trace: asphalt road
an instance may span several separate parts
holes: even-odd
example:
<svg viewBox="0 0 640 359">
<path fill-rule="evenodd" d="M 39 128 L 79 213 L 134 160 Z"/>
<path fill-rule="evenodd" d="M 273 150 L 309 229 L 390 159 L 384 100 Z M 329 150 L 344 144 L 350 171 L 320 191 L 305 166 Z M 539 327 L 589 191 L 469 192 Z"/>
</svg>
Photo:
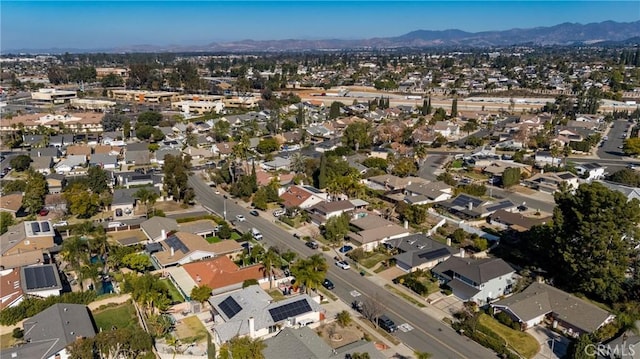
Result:
<svg viewBox="0 0 640 359">
<path fill-rule="evenodd" d="M 343 270 L 334 265 L 333 252 L 325 252 L 329 266 L 327 277 L 333 281 L 335 285 L 334 293 L 347 304 L 351 303 L 355 298 L 349 293 L 354 290 L 361 293 L 360 300 L 368 297 L 381 302 L 384 308 L 384 312 L 398 325 L 408 322 L 414 329 L 405 333 L 399 331 L 395 334 L 401 341 L 415 350 L 424 351 L 432 353 L 434 358 L 496 358 L 496 354 L 465 337 L 459 335 L 449 327 L 424 313 L 415 307 L 395 297 L 383 288 L 366 278 L 361 276 L 354 270 Z M 320 252 L 306 247 L 303 241 L 297 239 L 274 223 L 274 218 L 268 214 L 257 217 L 250 215 L 248 209 L 240 206 L 231 198 L 225 200 L 222 195 L 216 195 L 212 189 L 197 176 L 190 176 L 189 183 L 194 189 L 197 201 L 204 206 L 220 215 L 226 210 L 226 220 L 233 220 L 237 214 L 245 215 L 246 221 L 242 222 L 236 221 L 236 227 L 242 231 L 247 231 L 254 227 L 260 230 L 264 237 L 264 243 L 282 250 L 291 249 L 302 257 L 307 257 Z"/>
<path fill-rule="evenodd" d="M 624 138 L 626 138 L 632 124 L 625 120 L 618 120 L 613 122 L 613 126 L 608 133 L 608 140 L 602 142 L 602 146 L 598 148 L 597 153 L 598 157 L 602 159 L 621 159 L 624 155 L 623 150 L 619 147 L 623 145 Z"/>
</svg>

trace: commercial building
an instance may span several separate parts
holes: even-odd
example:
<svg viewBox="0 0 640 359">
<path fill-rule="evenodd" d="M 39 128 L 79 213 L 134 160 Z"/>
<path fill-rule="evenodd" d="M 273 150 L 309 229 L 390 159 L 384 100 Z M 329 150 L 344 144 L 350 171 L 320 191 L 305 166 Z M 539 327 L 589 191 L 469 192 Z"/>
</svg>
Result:
<svg viewBox="0 0 640 359">
<path fill-rule="evenodd" d="M 38 92 L 32 92 L 31 94 L 32 100 L 38 102 L 42 103 L 57 104 L 67 103 L 72 99 L 77 98 L 77 91 L 72 91 L 53 89 L 39 89 Z"/>
</svg>

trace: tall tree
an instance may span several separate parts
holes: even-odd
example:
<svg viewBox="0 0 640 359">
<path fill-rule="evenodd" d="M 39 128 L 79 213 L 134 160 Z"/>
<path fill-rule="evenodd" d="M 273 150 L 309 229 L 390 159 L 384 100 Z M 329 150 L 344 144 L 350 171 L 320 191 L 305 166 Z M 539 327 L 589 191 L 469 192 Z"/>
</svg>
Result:
<svg viewBox="0 0 640 359">
<path fill-rule="evenodd" d="M 509 167 L 504 170 L 502 177 L 502 184 L 504 188 L 509 188 L 519 183 L 521 178 L 521 173 L 520 168 L 516 167 Z"/>
<path fill-rule="evenodd" d="M 636 198 L 629 202 L 622 193 L 608 189 L 599 183 L 581 184 L 574 194 L 567 191 L 555 195 L 556 206 L 553 217 L 553 224 L 550 228 L 548 236 L 540 238 L 541 244 L 541 251 L 550 256 L 551 273 L 556 273 L 557 282 L 573 290 L 584 293 L 603 301 L 612 302 L 618 299 L 623 293 L 623 285 L 626 280 L 625 275 L 630 263 L 630 258 L 638 255 L 636 247 L 640 232 L 637 226 L 640 220 L 640 202 Z"/>
<path fill-rule="evenodd" d="M 87 182 L 90 190 L 95 193 L 102 193 L 109 189 L 108 182 L 109 180 L 107 172 L 101 167 L 93 166 L 88 169 L 87 176 Z"/>
<path fill-rule="evenodd" d="M 326 155 L 322 154 L 321 156 L 320 163 L 317 173 L 317 187 L 321 189 L 325 188 L 327 184 L 327 160 Z"/>
<path fill-rule="evenodd" d="M 26 190 L 23 197 L 22 206 L 30 213 L 37 213 L 44 205 L 44 199 L 48 191 L 47 183 L 44 175 L 30 168 L 27 172 L 26 183 Z"/>
<path fill-rule="evenodd" d="M 343 105 L 341 102 L 335 101 L 330 105 L 329 118 L 330 120 L 338 118 L 340 115 L 340 111 Z"/>
<path fill-rule="evenodd" d="M 192 299 L 201 303 L 204 303 L 211 297 L 212 293 L 212 288 L 206 285 L 202 285 L 198 286 L 194 286 L 194 287 L 191 292 L 191 297 Z"/>
<path fill-rule="evenodd" d="M 221 346 L 219 356 L 220 359 L 264 359 L 263 350 L 267 347 L 260 338 L 253 339 L 247 336 L 242 337 L 235 337 Z"/>
<path fill-rule="evenodd" d="M 362 149 L 366 149 L 370 147 L 372 143 L 371 128 L 370 124 L 365 122 L 356 122 L 348 125 L 345 129 L 343 135 L 343 144 L 348 147 L 356 150 Z"/>
<path fill-rule="evenodd" d="M 281 262 L 280 255 L 275 251 L 273 247 L 270 247 L 264 255 L 262 259 L 262 262 L 264 274 L 268 277 L 269 281 L 270 288 L 272 288 L 274 275 L 275 270 Z"/>
</svg>

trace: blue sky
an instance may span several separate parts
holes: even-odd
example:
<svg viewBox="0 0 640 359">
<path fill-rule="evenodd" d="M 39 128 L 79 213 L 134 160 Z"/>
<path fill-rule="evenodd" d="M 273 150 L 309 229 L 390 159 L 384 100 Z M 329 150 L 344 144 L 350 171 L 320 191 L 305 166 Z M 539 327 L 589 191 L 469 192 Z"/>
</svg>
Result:
<svg viewBox="0 0 640 359">
<path fill-rule="evenodd" d="M 625 22 L 640 20 L 640 1 L 634 1 L 360 1 L 142 1 L 138 2 L 120 1 L 38 1 L 34 2 L 2 0 L 0 6 L 0 50 L 28 48 L 28 49 L 67 48 L 92 49 L 144 44 L 161 45 L 176 44 L 191 45 L 248 39 L 263 40 L 295 38 L 300 39 L 355 39 L 396 36 L 418 29 L 432 30 L 459 29 L 471 32 L 554 25 L 565 22 L 589 23 L 610 20 Z"/>
</svg>

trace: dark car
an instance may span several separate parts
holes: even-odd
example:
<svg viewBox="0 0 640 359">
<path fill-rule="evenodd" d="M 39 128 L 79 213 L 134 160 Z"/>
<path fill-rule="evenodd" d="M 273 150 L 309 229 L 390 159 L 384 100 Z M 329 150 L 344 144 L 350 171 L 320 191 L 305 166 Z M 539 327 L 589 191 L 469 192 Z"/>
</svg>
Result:
<svg viewBox="0 0 640 359">
<path fill-rule="evenodd" d="M 37 213 L 41 216 L 45 216 L 49 214 L 49 210 L 45 209 L 42 209 Z"/>
<path fill-rule="evenodd" d="M 259 216 L 259 212 L 256 210 L 251 210 L 249 213 L 254 216 Z"/>
<path fill-rule="evenodd" d="M 333 282 L 328 279 L 325 279 L 322 284 L 325 288 L 329 290 L 333 290 L 335 287 L 333 283 Z"/>
<path fill-rule="evenodd" d="M 378 323 L 379 327 L 390 333 L 396 332 L 397 328 L 397 327 L 395 323 L 389 318 L 385 315 L 383 315 L 378 318 Z"/>
<path fill-rule="evenodd" d="M 313 241 L 309 241 L 305 243 L 306 246 L 312 249 L 317 249 L 319 248 L 319 244 L 317 242 Z"/>
</svg>

